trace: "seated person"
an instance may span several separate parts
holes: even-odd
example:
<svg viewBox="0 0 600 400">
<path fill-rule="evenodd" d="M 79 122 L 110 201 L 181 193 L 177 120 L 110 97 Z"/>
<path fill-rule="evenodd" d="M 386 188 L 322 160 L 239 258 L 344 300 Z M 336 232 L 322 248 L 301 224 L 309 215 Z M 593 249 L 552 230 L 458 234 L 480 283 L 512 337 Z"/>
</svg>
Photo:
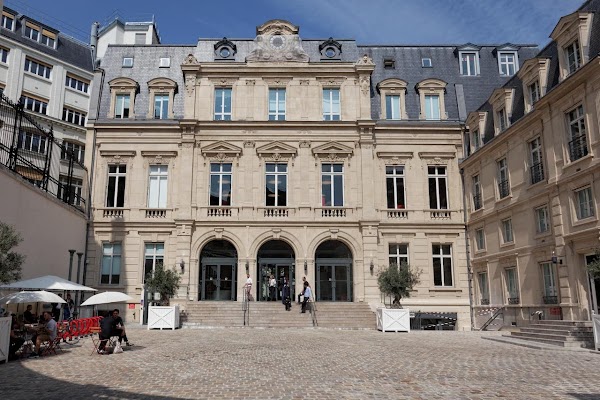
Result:
<svg viewBox="0 0 600 400">
<path fill-rule="evenodd" d="M 34 358 L 39 357 L 39 351 L 42 343 L 52 341 L 56 338 L 57 334 L 57 325 L 56 320 L 52 319 L 52 315 L 49 311 L 44 311 L 43 316 L 45 323 L 43 326 L 38 329 L 38 333 L 35 339 L 35 351 L 31 353 L 30 357 Z"/>
<path fill-rule="evenodd" d="M 25 340 L 17 334 L 19 333 L 20 327 L 17 321 L 16 317 L 13 313 L 12 317 L 10 334 L 9 355 L 9 359 L 16 359 L 16 353 L 21 347 L 24 344 Z"/>
<path fill-rule="evenodd" d="M 114 321 L 115 325 L 115 332 L 114 330 L 112 336 L 119 336 L 119 343 L 122 343 L 123 338 L 126 342 L 126 346 L 132 346 L 133 344 L 129 342 L 127 337 L 122 318 L 119 315 L 119 311 L 120 310 L 116 309 L 112 311 L 112 317 Z"/>
<path fill-rule="evenodd" d="M 28 324 L 32 324 L 36 322 L 36 318 L 34 314 L 31 312 L 32 308 L 32 305 L 28 305 L 23 315 L 23 321 Z"/>
<path fill-rule="evenodd" d="M 100 321 L 100 330 L 99 335 L 100 343 L 98 347 L 98 354 L 105 354 L 106 345 L 108 341 L 113 334 L 116 325 L 114 320 L 112 316 L 107 312 Z"/>
</svg>

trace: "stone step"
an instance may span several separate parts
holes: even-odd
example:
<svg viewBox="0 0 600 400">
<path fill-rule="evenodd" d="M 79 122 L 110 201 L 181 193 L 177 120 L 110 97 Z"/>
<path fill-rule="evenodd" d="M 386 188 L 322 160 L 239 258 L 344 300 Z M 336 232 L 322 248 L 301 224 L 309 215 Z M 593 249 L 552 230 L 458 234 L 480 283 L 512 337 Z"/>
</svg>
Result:
<svg viewBox="0 0 600 400">
<path fill-rule="evenodd" d="M 590 321 L 586 321 L 564 320 L 539 320 L 541 321 L 536 321 L 536 325 L 560 325 L 564 326 L 585 327 L 592 327 L 592 322 Z"/>
<path fill-rule="evenodd" d="M 518 336 L 518 339 L 523 340 L 536 342 L 541 343 L 554 345 L 562 347 L 573 347 L 577 348 L 584 347 L 589 347 L 593 346 L 593 343 L 590 343 L 578 341 L 567 341 L 548 339 L 544 339 L 532 337 L 522 336 Z M 511 338 L 516 336 L 504 335 L 502 337 Z"/>
<path fill-rule="evenodd" d="M 593 336 L 593 332 L 592 328 L 583 328 L 571 329 L 573 328 L 566 329 L 562 329 L 552 328 L 552 326 L 548 325 L 551 328 L 546 328 L 543 324 L 544 328 L 537 327 L 531 326 L 519 328 L 522 332 L 543 333 L 551 334 L 555 334 L 569 336 Z"/>
<path fill-rule="evenodd" d="M 521 338 L 523 337 L 545 339 L 556 340 L 560 340 L 565 342 L 584 341 L 589 340 L 585 337 L 569 336 L 557 334 L 542 333 L 530 332 L 511 332 L 511 335 Z"/>
</svg>

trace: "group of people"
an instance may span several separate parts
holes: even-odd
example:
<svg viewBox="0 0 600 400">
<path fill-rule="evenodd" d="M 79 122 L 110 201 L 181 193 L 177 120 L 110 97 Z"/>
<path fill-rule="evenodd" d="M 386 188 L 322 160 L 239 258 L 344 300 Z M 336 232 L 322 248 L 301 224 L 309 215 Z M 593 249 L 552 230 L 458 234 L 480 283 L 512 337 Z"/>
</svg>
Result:
<svg viewBox="0 0 600 400">
<path fill-rule="evenodd" d="M 99 337 L 101 342 L 98 348 L 98 354 L 107 354 L 106 345 L 111 337 L 117 337 L 120 345 L 124 339 L 127 346 L 134 346 L 129 341 L 127 337 L 125 327 L 122 319 L 120 316 L 118 309 L 114 309 L 111 313 L 106 313 L 100 322 L 100 330 Z"/>
<path fill-rule="evenodd" d="M 289 284 L 288 279 L 284 278 L 281 290 L 281 300 L 285 307 L 286 311 L 290 311 L 292 302 L 291 295 L 291 290 Z M 312 290 L 305 276 L 303 278 L 303 288 L 300 296 L 304 297 L 303 298 L 302 302 L 301 313 L 306 313 L 307 303 L 312 298 Z M 272 301 L 276 301 L 277 286 L 277 282 L 273 274 L 271 275 L 269 281 L 269 296 L 268 300 Z M 248 300 L 253 300 L 252 293 L 251 294 L 253 282 L 250 274 L 247 274 L 247 279 L 244 286 Z"/>
</svg>

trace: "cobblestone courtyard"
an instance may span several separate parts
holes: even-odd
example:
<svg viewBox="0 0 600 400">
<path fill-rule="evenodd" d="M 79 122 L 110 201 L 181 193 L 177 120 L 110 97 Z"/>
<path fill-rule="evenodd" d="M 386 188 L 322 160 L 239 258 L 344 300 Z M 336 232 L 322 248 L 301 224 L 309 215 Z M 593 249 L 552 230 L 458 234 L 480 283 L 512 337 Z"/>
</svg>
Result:
<svg viewBox="0 0 600 400">
<path fill-rule="evenodd" d="M 248 399 L 252 398 L 269 399 L 486 399 L 495 398 L 518 399 L 600 399 L 600 355 L 585 352 L 537 350 L 484 340 L 479 332 L 417 332 L 402 334 L 361 331 L 270 329 L 225 329 L 154 331 L 130 329 L 129 338 L 137 345 L 121 354 L 105 356 L 91 355 L 92 341 L 88 337 L 75 346 L 63 345 L 65 352 L 60 355 L 0 365 L 0 398 L 5 399 L 73 399 L 96 398 L 125 399 Z"/>
</svg>

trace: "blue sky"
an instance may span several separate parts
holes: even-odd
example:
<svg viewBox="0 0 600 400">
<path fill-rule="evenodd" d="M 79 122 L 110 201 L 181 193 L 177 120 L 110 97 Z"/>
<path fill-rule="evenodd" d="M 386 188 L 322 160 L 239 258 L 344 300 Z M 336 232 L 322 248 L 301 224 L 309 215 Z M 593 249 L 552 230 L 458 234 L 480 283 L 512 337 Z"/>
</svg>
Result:
<svg viewBox="0 0 600 400">
<path fill-rule="evenodd" d="M 575 11 L 584 0 L 231 0 L 227 1 L 201 0 L 104 0 L 97 2 L 86 0 L 4 0 L 6 5 L 81 39 L 87 39 L 92 21 L 104 22 L 116 12 L 123 17 L 150 19 L 154 14 L 163 44 L 193 44 L 199 38 L 214 38 L 226 36 L 230 38 L 254 38 L 256 26 L 270 19 L 286 19 L 299 26 L 302 38 L 354 38 L 361 44 L 453 44 L 470 42 L 479 43 L 535 43 L 543 45 L 549 41 L 548 36 L 560 17 Z"/>
</svg>

